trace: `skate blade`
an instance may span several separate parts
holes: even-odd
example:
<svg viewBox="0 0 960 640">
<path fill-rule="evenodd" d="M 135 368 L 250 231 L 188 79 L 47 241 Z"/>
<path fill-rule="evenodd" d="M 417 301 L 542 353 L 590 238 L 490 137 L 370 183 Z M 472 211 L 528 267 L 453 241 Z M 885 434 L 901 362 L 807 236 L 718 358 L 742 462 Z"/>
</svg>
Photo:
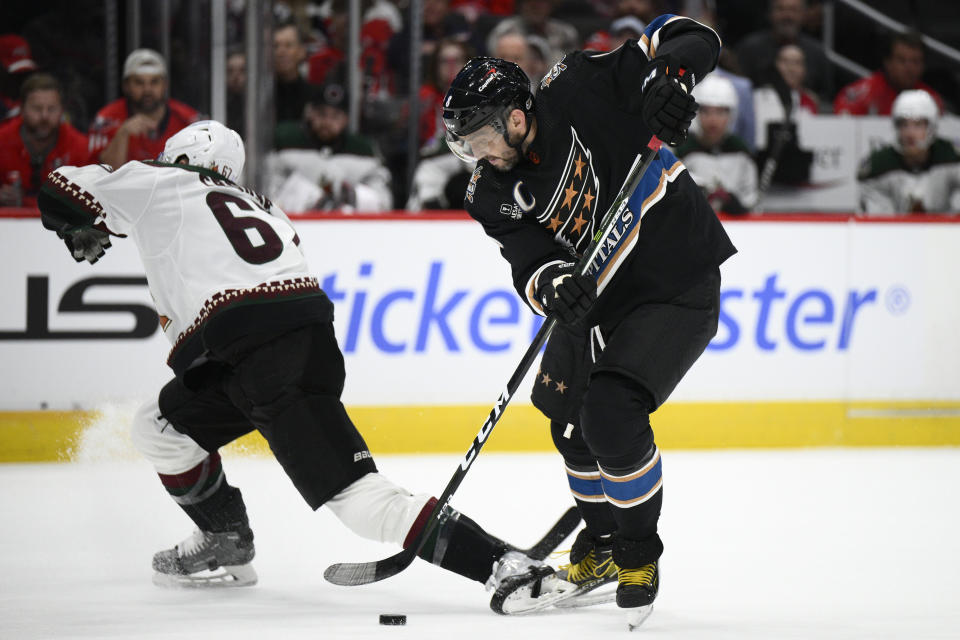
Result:
<svg viewBox="0 0 960 640">
<path fill-rule="evenodd" d="M 633 631 L 640 627 L 653 611 L 653 604 L 645 606 L 627 610 L 627 616 L 628 630 Z"/>
<path fill-rule="evenodd" d="M 158 586 L 168 588 L 197 588 L 201 589 L 242 587 L 255 585 L 258 579 L 254 568 L 249 564 L 241 565 L 225 566 L 213 571 L 204 571 L 187 575 L 177 575 L 154 572 L 152 582 Z"/>
<path fill-rule="evenodd" d="M 539 589 L 540 593 L 537 597 L 533 597 L 533 583 L 524 585 L 505 596 L 501 594 L 495 594 L 494 599 L 500 601 L 494 610 L 505 615 L 523 615 L 544 610 L 571 596 L 578 589 L 575 585 L 551 575 L 543 578 Z"/>
<path fill-rule="evenodd" d="M 615 601 L 616 597 L 616 589 L 618 584 L 615 580 L 608 583 L 604 584 L 585 590 L 579 590 L 570 596 L 555 603 L 556 608 L 571 609 L 609 603 Z"/>
</svg>

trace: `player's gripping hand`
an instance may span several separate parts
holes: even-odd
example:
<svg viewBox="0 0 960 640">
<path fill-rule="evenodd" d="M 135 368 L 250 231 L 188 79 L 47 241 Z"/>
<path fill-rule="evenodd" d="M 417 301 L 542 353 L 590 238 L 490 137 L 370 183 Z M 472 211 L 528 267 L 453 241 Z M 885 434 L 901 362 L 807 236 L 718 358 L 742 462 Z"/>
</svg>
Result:
<svg viewBox="0 0 960 640">
<path fill-rule="evenodd" d="M 565 324 L 573 324 L 583 319 L 592 306 L 597 297 L 597 286 L 593 278 L 585 275 L 574 275 L 574 263 L 563 263 L 547 267 L 538 279 L 535 294 L 548 315 L 555 315 L 559 321 Z"/>
<path fill-rule="evenodd" d="M 96 263 L 105 253 L 106 249 L 111 247 L 110 235 L 97 229 L 90 228 L 64 236 L 64 241 L 74 259 L 78 262 L 87 261 L 91 264 Z"/>
<path fill-rule="evenodd" d="M 680 66 L 668 57 L 657 57 L 648 64 L 641 89 L 641 116 L 652 133 L 663 142 L 670 145 L 675 145 L 683 141 L 697 110 L 697 102 L 690 94 L 686 85 L 681 79 L 683 72 Z"/>
</svg>

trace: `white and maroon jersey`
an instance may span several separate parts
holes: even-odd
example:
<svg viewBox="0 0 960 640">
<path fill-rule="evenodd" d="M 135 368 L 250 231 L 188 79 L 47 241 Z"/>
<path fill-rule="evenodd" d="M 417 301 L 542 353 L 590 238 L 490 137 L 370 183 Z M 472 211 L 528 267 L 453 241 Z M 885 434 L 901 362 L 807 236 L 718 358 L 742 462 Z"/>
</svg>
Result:
<svg viewBox="0 0 960 640">
<path fill-rule="evenodd" d="M 70 219 L 70 227 L 94 225 L 115 235 L 128 237 L 136 242 L 165 335 L 173 345 L 169 362 L 175 370 L 184 369 L 206 350 L 209 328 L 215 316 L 222 332 L 223 318 L 231 309 L 321 296 L 329 304 L 310 272 L 295 230 L 286 215 L 266 198 L 202 168 L 131 161 L 114 171 L 104 165 L 60 168 L 51 173 L 43 189 L 63 206 L 61 219 Z M 244 321 L 241 314 L 232 314 L 231 336 L 244 330 L 235 324 L 251 324 L 251 316 Z"/>
<path fill-rule="evenodd" d="M 960 195 L 960 152 L 946 139 L 936 138 L 930 147 L 926 162 L 921 166 L 910 166 L 901 152 L 893 146 L 885 146 L 871 153 L 862 163 L 858 174 L 861 210 L 871 215 L 893 215 L 911 213 L 955 213 Z"/>
</svg>

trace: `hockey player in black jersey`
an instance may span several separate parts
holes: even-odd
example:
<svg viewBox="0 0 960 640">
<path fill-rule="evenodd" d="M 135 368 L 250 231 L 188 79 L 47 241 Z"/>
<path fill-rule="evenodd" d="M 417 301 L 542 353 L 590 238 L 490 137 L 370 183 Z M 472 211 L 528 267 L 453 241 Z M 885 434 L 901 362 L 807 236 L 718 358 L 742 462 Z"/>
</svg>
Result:
<svg viewBox="0 0 960 640">
<path fill-rule="evenodd" d="M 600 221 L 653 134 L 670 145 L 683 140 L 697 107 L 689 92 L 716 64 L 721 42 L 712 30 L 688 18 L 666 15 L 652 21 L 641 38 L 608 53 L 576 52 L 567 55 L 542 79 L 535 99 L 526 76 L 516 65 L 494 58 L 474 58 L 461 70 L 445 96 L 443 116 L 450 148 L 464 159 L 479 161 L 466 191 L 464 206 L 496 243 L 510 266 L 516 289 L 534 311 L 560 320 L 546 347 L 533 392 L 533 402 L 550 420 L 553 439 L 564 459 L 570 487 L 586 524 L 559 575 L 581 586 L 578 596 L 564 601 L 569 605 L 601 602 L 616 598 L 632 629 L 648 615 L 658 591 L 662 543 L 657 531 L 662 499 L 661 460 L 648 417 L 664 402 L 713 337 L 718 323 L 720 264 L 736 252 L 717 218 L 684 167 L 668 150 L 662 149 L 629 200 L 623 223 L 587 276 L 573 275 L 574 263 L 597 230 Z"/>
</svg>

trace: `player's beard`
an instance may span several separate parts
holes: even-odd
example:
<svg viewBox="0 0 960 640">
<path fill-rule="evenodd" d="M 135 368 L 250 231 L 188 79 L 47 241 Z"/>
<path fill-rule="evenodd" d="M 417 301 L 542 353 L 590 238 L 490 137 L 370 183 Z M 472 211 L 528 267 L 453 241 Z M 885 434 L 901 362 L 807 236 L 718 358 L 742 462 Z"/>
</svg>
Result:
<svg viewBox="0 0 960 640">
<path fill-rule="evenodd" d="M 520 158 L 520 153 L 519 148 L 526 134 L 519 132 L 514 132 L 509 141 L 509 145 L 505 151 L 496 158 L 502 162 L 498 164 L 491 163 L 495 170 L 505 172 L 512 170 L 518 163 Z"/>
<path fill-rule="evenodd" d="M 518 152 L 514 147 L 509 147 L 503 154 L 497 157 L 501 164 L 495 164 L 491 161 L 488 160 L 495 170 L 502 172 L 506 172 L 512 170 L 518 162 L 520 157 Z"/>
</svg>

